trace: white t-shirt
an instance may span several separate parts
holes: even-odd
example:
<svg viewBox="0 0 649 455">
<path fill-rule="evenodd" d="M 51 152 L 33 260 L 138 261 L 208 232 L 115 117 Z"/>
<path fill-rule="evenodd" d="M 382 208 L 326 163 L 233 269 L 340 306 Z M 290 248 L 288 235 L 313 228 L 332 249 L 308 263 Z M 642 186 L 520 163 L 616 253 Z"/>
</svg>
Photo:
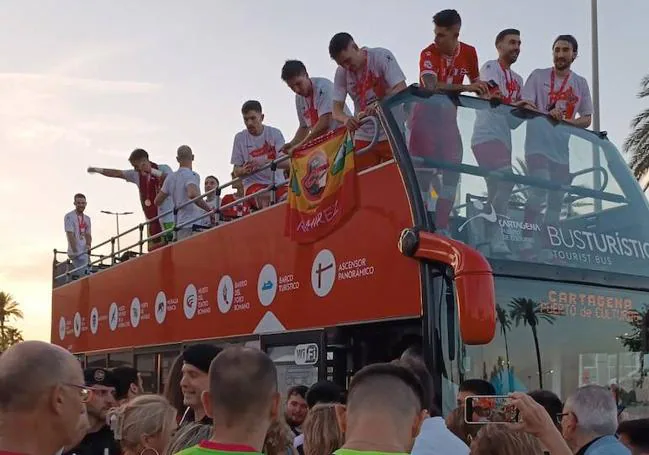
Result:
<svg viewBox="0 0 649 455">
<path fill-rule="evenodd" d="M 68 244 L 68 255 L 78 254 L 85 251 L 87 246 L 85 234 L 91 234 L 91 221 L 89 216 L 85 214 L 78 214 L 75 209 L 64 216 L 64 228 L 66 233 L 73 233 L 77 243 L 77 250 L 72 252 L 72 246 Z"/>
<path fill-rule="evenodd" d="M 122 171 L 124 176 L 127 181 L 136 184 L 139 189 L 140 183 L 140 175 L 135 169 L 130 169 Z M 168 211 L 173 210 L 173 202 L 168 198 L 158 209 L 158 214 L 164 213 Z M 173 171 L 168 165 L 160 164 L 158 166 L 158 170 L 164 174 L 168 176 L 174 173 Z M 160 223 L 173 223 L 174 219 L 173 212 L 160 218 Z"/>
<path fill-rule="evenodd" d="M 195 185 L 200 194 L 200 176 L 195 172 L 188 168 L 182 167 L 171 175 L 168 175 L 163 184 L 161 191 L 170 196 L 166 199 L 171 199 L 174 208 L 180 206 L 190 200 L 188 196 L 188 186 Z M 203 212 L 194 202 L 179 209 L 176 216 L 176 226 L 189 221 L 194 220 Z M 181 229 L 191 229 L 192 225 L 200 222 L 196 221 L 194 223 L 181 227 Z"/>
<path fill-rule="evenodd" d="M 554 105 L 563 111 L 566 119 L 575 119 L 577 113 L 581 116 L 592 115 L 593 111 L 592 101 L 589 87 L 586 79 L 573 72 L 569 72 L 568 79 L 564 84 L 565 78 L 555 77 L 553 88 L 551 82 L 553 68 L 535 69 L 527 79 L 522 92 L 522 99 L 533 102 L 541 112 L 548 113 Z M 526 154 L 541 154 L 558 163 L 565 164 L 569 163 L 568 149 L 569 135 L 566 131 L 555 128 L 545 119 L 536 119 L 527 123 L 526 145 Z M 550 96 L 551 87 L 557 96 L 552 100 Z"/>
<path fill-rule="evenodd" d="M 332 113 L 334 85 L 329 79 L 317 77 L 310 78 L 313 85 L 312 97 L 305 97 L 296 94 L 295 98 L 296 108 L 300 126 L 311 129 L 317 123 L 318 119 L 324 115 Z M 328 127 L 328 131 L 336 130 L 341 124 L 332 118 Z M 347 115 L 351 115 L 350 111 L 345 104 L 344 110 Z"/>
<path fill-rule="evenodd" d="M 262 132 L 259 136 L 252 135 L 247 129 L 237 133 L 234 139 L 233 148 L 231 158 L 231 164 L 238 166 L 242 166 L 247 162 L 253 160 L 259 167 L 283 155 L 276 152 L 286 143 L 280 130 L 271 126 L 264 125 Z M 272 172 L 269 168 L 265 170 L 244 178 L 243 183 L 245 189 L 256 183 L 266 185 L 272 184 Z M 275 181 L 278 185 L 285 182 L 284 174 L 282 169 L 276 170 Z"/>
<path fill-rule="evenodd" d="M 512 147 L 511 140 L 511 130 L 514 125 L 510 122 L 511 118 L 499 113 L 488 110 L 479 110 L 476 114 L 476 118 L 472 140 L 472 146 L 494 140 L 500 140 L 510 151 Z M 480 80 L 489 82 L 488 81 L 492 80 L 497 83 L 504 100 L 507 104 L 511 104 L 520 101 L 524 82 L 522 77 L 518 74 L 510 69 L 505 71 L 497 60 L 492 60 L 485 63 L 480 70 Z"/>
<path fill-rule="evenodd" d="M 361 49 L 367 53 L 367 68 L 362 69 L 358 74 L 339 66 L 336 71 L 334 81 L 334 101 L 344 102 L 348 93 L 354 103 L 354 111 L 356 115 L 365 110 L 368 105 L 383 98 L 392 87 L 406 80 L 405 76 L 392 52 L 384 48 L 365 48 Z M 369 123 L 362 126 L 355 134 L 355 139 L 360 140 L 371 141 L 374 134 L 374 126 Z M 385 132 L 381 129 L 379 137 L 380 141 L 386 140 Z"/>
<path fill-rule="evenodd" d="M 411 453 L 413 455 L 468 455 L 470 451 L 469 447 L 453 433 L 448 429 L 442 417 L 432 417 L 424 419 L 419 434 L 416 438 Z"/>
</svg>

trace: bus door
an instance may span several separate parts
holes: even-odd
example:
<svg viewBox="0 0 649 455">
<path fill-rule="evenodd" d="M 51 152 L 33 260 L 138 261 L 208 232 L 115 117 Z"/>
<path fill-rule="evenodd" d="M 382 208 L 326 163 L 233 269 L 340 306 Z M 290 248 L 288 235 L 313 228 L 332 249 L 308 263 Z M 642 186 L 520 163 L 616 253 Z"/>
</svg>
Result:
<svg viewBox="0 0 649 455">
<path fill-rule="evenodd" d="M 267 335 L 262 335 L 260 341 L 261 349 L 268 354 L 275 364 L 277 369 L 279 391 L 284 399 L 288 390 L 293 386 L 302 385 L 309 387 L 319 380 L 326 378 L 326 352 L 324 330 Z"/>
</svg>

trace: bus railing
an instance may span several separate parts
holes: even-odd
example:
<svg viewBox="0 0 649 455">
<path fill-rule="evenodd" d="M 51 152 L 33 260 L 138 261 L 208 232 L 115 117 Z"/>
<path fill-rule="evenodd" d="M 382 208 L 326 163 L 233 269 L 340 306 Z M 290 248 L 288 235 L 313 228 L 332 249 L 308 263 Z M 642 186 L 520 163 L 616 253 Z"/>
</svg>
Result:
<svg viewBox="0 0 649 455">
<path fill-rule="evenodd" d="M 290 182 L 276 182 L 276 172 L 278 165 L 291 159 L 288 155 L 283 155 L 258 168 L 244 177 L 237 177 L 184 203 L 173 209 L 164 212 L 108 239 L 82 253 L 70 258 L 75 259 L 82 256 L 87 256 L 87 264 L 68 270 L 58 275 L 53 274 L 53 286 L 57 287 L 57 280 L 65 280 L 64 283 L 92 273 L 92 267 L 96 268 L 101 265 L 106 266 L 102 261 L 111 260 L 108 266 L 117 264 L 119 255 L 131 252 L 137 255 L 144 254 L 143 244 L 154 241 L 173 233 L 176 241 L 175 234 L 181 229 L 194 226 L 194 224 L 213 215 L 220 215 L 223 211 L 264 195 L 270 192 L 270 205 L 276 204 L 276 190 L 282 185 Z M 219 198 L 223 189 L 231 187 L 249 177 L 269 169 L 273 170 L 271 184 L 257 192 L 237 199 L 233 202 L 223 205 L 219 205 L 210 211 L 202 213 L 194 218 L 150 236 L 144 236 L 144 229 L 154 223 L 171 214 L 175 217 L 179 210 L 197 201 L 213 194 Z M 374 135 L 369 145 L 355 152 L 356 156 L 364 154 L 377 144 L 380 131 L 379 120 L 374 116 L 362 118 L 361 124 L 371 123 L 374 128 Z M 139 233 L 139 240 L 125 247 L 116 249 L 117 240 L 136 231 Z M 58 254 L 67 254 L 66 250 L 54 249 L 54 259 L 53 264 L 55 268 L 61 264 L 70 265 L 71 260 L 58 261 Z M 105 254 L 92 253 L 110 244 L 110 254 Z M 309 148 L 310 144 L 321 138 L 316 138 L 310 143 L 304 144 L 301 149 Z M 131 250 L 138 249 L 137 253 Z"/>
</svg>

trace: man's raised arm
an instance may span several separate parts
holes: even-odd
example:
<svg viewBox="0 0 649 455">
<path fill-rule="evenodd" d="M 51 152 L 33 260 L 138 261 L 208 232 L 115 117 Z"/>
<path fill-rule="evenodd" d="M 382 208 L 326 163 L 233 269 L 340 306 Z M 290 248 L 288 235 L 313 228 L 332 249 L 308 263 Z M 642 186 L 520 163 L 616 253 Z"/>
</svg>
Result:
<svg viewBox="0 0 649 455">
<path fill-rule="evenodd" d="M 100 174 L 107 177 L 116 178 L 120 178 L 126 180 L 126 177 L 123 170 L 114 169 L 110 169 L 95 167 L 88 167 L 87 172 L 92 174 L 93 173 Z"/>
</svg>

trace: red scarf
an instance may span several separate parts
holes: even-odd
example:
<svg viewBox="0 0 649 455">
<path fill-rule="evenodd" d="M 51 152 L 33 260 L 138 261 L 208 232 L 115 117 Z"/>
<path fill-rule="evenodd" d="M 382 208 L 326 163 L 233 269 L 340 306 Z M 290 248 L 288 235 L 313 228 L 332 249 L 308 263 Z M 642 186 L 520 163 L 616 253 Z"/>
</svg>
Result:
<svg viewBox="0 0 649 455">
<path fill-rule="evenodd" d="M 156 196 L 160 190 L 162 185 L 162 179 L 151 174 L 139 172 L 139 189 L 142 208 L 147 219 L 155 218 L 158 214 L 158 209 L 154 202 Z M 153 169 L 158 169 L 158 165 L 152 162 L 150 164 Z"/>
</svg>

